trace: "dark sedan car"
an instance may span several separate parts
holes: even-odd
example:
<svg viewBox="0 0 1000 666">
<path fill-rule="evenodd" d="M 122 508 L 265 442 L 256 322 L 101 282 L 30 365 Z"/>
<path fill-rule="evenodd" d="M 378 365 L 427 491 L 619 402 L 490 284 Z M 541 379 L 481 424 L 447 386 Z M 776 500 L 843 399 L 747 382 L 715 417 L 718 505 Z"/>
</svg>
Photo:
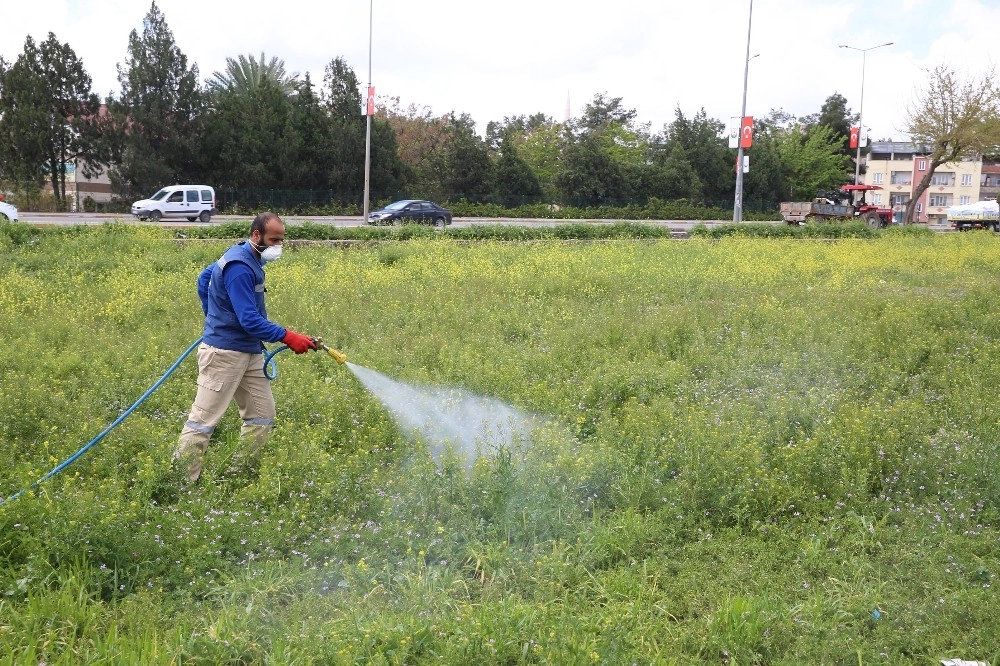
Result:
<svg viewBox="0 0 1000 666">
<path fill-rule="evenodd" d="M 431 201 L 423 200 L 402 200 L 393 203 L 380 210 L 371 212 L 368 219 L 368 225 L 386 225 L 410 223 L 425 224 L 433 224 L 437 226 L 443 226 L 452 223 L 452 212 Z"/>
</svg>

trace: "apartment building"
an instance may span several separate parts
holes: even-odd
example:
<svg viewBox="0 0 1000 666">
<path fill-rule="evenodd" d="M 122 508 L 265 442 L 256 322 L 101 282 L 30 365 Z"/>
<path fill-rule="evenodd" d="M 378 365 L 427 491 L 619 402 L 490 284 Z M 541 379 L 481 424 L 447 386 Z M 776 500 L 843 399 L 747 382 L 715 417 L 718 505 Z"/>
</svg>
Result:
<svg viewBox="0 0 1000 666">
<path fill-rule="evenodd" d="M 92 206 L 98 207 L 111 201 L 112 197 L 111 183 L 106 169 L 102 169 L 93 177 L 89 177 L 84 174 L 86 164 L 84 160 L 73 158 L 62 165 L 65 172 L 65 194 L 70 211 L 80 211 Z M 53 195 L 53 189 L 50 179 L 46 177 L 42 192 L 49 195 Z M 98 115 L 103 118 L 108 112 L 105 104 L 99 106 Z"/>
<path fill-rule="evenodd" d="M 85 176 L 83 172 L 84 163 L 80 160 L 72 160 L 64 165 L 66 172 L 65 195 L 70 212 L 81 211 L 92 205 L 106 204 L 112 200 L 111 184 L 106 170 L 102 170 L 99 174 L 92 178 Z M 47 179 L 42 192 L 49 194 L 53 192 L 51 183 Z"/>
<path fill-rule="evenodd" d="M 979 201 L 996 200 L 1000 194 L 1000 163 L 994 162 L 984 162 L 980 179 Z"/>
<path fill-rule="evenodd" d="M 930 186 L 917 201 L 914 217 L 915 222 L 942 224 L 946 222 L 946 211 L 949 206 L 969 204 L 986 198 L 995 199 L 1000 189 L 1000 165 L 996 166 L 997 172 L 985 172 L 982 160 L 977 157 L 946 163 L 937 168 L 932 178 Z M 930 164 L 928 147 L 906 142 L 877 141 L 872 142 L 867 160 L 867 171 L 862 177 L 862 183 L 882 186 L 883 191 L 870 193 L 876 205 L 891 206 L 896 213 L 902 212 L 912 197 L 915 187 L 926 175 Z M 985 183 L 990 183 L 990 189 L 985 189 Z"/>
</svg>

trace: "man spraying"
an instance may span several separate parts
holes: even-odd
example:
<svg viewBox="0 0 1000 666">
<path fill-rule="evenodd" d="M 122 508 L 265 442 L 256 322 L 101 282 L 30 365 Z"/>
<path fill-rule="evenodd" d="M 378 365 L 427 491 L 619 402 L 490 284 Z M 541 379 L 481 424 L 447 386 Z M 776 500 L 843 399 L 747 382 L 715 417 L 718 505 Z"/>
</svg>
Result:
<svg viewBox="0 0 1000 666">
<path fill-rule="evenodd" d="M 263 212 L 253 220 L 249 239 L 230 247 L 219 260 L 202 271 L 198 279 L 198 291 L 205 317 L 203 339 L 198 349 L 199 372 L 196 396 L 173 457 L 182 467 L 191 483 L 197 481 L 202 471 L 202 460 L 212 434 L 232 401 L 236 401 L 242 421 L 241 438 L 247 448 L 247 459 L 256 458 L 269 436 L 275 422 L 276 410 L 270 384 L 264 373 L 263 342 L 283 342 L 298 355 L 317 348 L 315 340 L 269 321 L 266 314 L 264 264 L 280 259 L 285 233 L 284 223 L 274 212 Z"/>
</svg>

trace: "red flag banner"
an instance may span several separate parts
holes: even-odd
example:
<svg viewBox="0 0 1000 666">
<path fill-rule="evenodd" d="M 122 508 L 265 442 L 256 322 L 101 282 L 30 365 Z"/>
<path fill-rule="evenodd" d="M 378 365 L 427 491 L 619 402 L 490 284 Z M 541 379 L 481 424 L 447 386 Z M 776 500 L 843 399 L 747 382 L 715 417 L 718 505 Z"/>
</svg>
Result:
<svg viewBox="0 0 1000 666">
<path fill-rule="evenodd" d="M 859 146 L 859 141 L 860 127 L 852 127 L 850 130 L 850 139 L 849 146 L 851 149 L 855 149 Z"/>
<path fill-rule="evenodd" d="M 753 116 L 746 116 L 742 118 L 741 133 L 741 148 L 750 148 L 752 144 L 753 132 Z"/>
<path fill-rule="evenodd" d="M 375 112 L 375 90 L 374 86 L 368 86 L 367 105 L 367 115 L 372 116 Z"/>
</svg>

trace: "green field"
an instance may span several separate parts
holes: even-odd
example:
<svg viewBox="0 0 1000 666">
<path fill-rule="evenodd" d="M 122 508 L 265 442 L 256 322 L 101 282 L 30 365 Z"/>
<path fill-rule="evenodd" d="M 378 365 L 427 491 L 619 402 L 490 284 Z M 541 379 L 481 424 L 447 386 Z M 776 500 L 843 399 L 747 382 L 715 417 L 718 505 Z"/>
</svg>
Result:
<svg viewBox="0 0 1000 666">
<path fill-rule="evenodd" d="M 425 238 L 351 246 L 294 245 L 268 272 L 269 314 L 294 330 L 322 336 L 357 364 L 413 386 L 463 389 L 544 418 L 549 425 L 524 439 L 488 443 L 473 460 L 433 456 L 434 442 L 413 439 L 347 368 L 320 354 L 278 354 L 278 423 L 256 479 L 224 473 L 238 446 L 239 420 L 233 408 L 219 428 L 200 485 L 183 489 L 168 474 L 170 454 L 193 397 L 196 363 L 189 357 L 137 411 L 65 471 L 0 507 L 0 664 L 934 664 L 952 657 L 1000 662 L 1000 607 L 993 586 L 999 573 L 1000 243 L 993 234 L 910 235 L 889 231 L 867 240 L 722 239 L 499 242 Z M 8 462 L 0 468 L 0 497 L 11 497 L 70 456 L 126 410 L 202 333 L 195 279 L 229 244 L 222 240 L 175 240 L 164 230 L 120 224 L 39 232 L 0 225 L 0 327 L 7 342 L 0 358 L 0 436 Z"/>
</svg>

